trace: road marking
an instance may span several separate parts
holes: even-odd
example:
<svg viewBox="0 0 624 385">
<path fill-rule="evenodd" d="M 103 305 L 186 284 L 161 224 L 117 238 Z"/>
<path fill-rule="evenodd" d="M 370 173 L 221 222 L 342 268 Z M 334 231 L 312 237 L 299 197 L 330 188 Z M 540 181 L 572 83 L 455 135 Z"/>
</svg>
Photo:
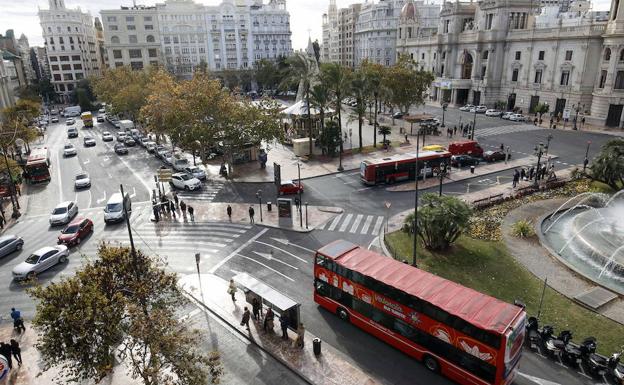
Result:
<svg viewBox="0 0 624 385">
<path fill-rule="evenodd" d="M 367 234 L 369 228 L 371 224 L 374 217 L 373 215 L 368 215 L 366 220 L 360 232 L 360 234 Z"/>
<path fill-rule="evenodd" d="M 269 230 L 269 228 L 265 228 L 258 233 L 253 237 L 243 244 L 229 255 L 214 266 L 209 270 L 209 273 L 214 274 L 216 270 L 231 259 L 250 244 L 252 243 L 261 236 Z"/>
<path fill-rule="evenodd" d="M 342 225 L 338 231 L 340 232 L 344 232 L 348 226 L 350 221 L 353 216 L 353 214 L 347 214 L 347 215 Z"/>
<path fill-rule="evenodd" d="M 57 175 L 59 194 L 59 202 L 63 202 L 62 189 L 62 181 L 60 169 L 60 162 L 58 154 L 56 154 L 56 162 L 57 168 Z"/>
<path fill-rule="evenodd" d="M 298 270 L 298 268 L 294 266 L 282 261 L 279 259 L 274 257 L 272 253 L 263 253 L 256 251 L 254 251 L 252 252 L 268 260 L 272 260 L 285 265 L 296 270 Z"/>
<path fill-rule="evenodd" d="M 307 261 L 287 251 L 275 246 L 264 242 L 258 241 L 257 240 L 253 242 L 257 243 L 262 244 L 276 249 L 301 261 L 301 262 L 308 263 Z"/>
<path fill-rule="evenodd" d="M 372 189 L 372 187 L 367 187 L 363 188 L 355 190 L 357 192 L 359 192 L 367 190 Z"/>
<path fill-rule="evenodd" d="M 362 214 L 358 214 L 356 218 L 353 225 L 350 230 L 349 233 L 356 233 L 357 229 L 358 228 L 360 223 L 363 218 L 363 216 Z"/>
<path fill-rule="evenodd" d="M 294 279 L 291 278 L 272 268 L 252 258 L 239 254 L 234 254 L 256 263 L 270 270 L 287 279 L 291 281 L 292 282 L 294 282 Z"/>
<path fill-rule="evenodd" d="M 383 221 L 384 217 L 380 216 L 378 216 L 377 220 L 373 229 L 373 234 L 378 234 L 380 230 L 381 226 L 383 223 Z"/>
<path fill-rule="evenodd" d="M 281 243 L 285 245 L 289 245 L 293 246 L 298 247 L 308 252 L 312 253 L 316 252 L 312 250 L 296 244 L 295 243 L 291 243 L 288 239 L 275 238 L 271 237 L 271 239 L 275 240 L 277 242 Z"/>
<path fill-rule="evenodd" d="M 130 198 L 132 198 L 136 197 L 137 193 L 136 195 L 136 189 L 137 188 L 133 187 L 133 192 L 130 196 Z"/>
<path fill-rule="evenodd" d="M 92 195 L 90 190 L 88 190 L 88 198 L 89 196 L 88 202 L 88 206 L 86 207 L 91 207 L 92 199 Z"/>
<path fill-rule="evenodd" d="M 343 216 L 343 214 L 340 214 L 333 220 L 330 226 L 327 230 L 330 231 L 334 231 L 334 230 L 340 221 Z"/>
<path fill-rule="evenodd" d="M 518 375 L 527 379 L 539 385 L 560 385 L 559 383 L 543 379 L 520 372 L 517 372 Z"/>
</svg>

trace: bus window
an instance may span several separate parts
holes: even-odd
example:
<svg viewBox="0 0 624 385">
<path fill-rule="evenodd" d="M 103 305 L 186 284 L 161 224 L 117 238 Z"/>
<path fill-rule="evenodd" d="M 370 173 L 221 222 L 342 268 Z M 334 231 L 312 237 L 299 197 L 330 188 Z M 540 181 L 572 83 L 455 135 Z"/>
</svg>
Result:
<svg viewBox="0 0 624 385">
<path fill-rule="evenodd" d="M 329 292 L 329 285 L 325 282 L 317 279 L 316 281 L 315 279 L 315 287 L 316 293 L 322 296 L 328 296 Z"/>
<path fill-rule="evenodd" d="M 320 266 L 325 267 L 325 257 L 322 255 L 318 253 L 316 255 L 316 264 Z"/>
</svg>

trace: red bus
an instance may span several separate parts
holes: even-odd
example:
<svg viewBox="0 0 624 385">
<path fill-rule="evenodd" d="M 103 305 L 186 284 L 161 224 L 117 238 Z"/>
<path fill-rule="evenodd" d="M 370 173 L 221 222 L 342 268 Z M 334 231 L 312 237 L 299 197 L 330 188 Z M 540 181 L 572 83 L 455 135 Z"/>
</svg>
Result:
<svg viewBox="0 0 624 385">
<path fill-rule="evenodd" d="M 379 183 L 393 183 L 397 181 L 415 179 L 416 171 L 415 166 L 418 159 L 419 175 L 437 175 L 444 164 L 450 166 L 451 153 L 447 151 L 424 151 L 417 154 L 411 153 L 401 154 L 383 158 L 366 160 L 362 161 L 360 167 L 360 177 L 363 182 L 368 185 L 373 185 Z"/>
<path fill-rule="evenodd" d="M 50 168 L 50 160 L 49 151 L 47 147 L 41 148 L 33 148 L 27 159 L 27 163 L 24 167 L 24 175 L 26 180 L 33 184 L 35 183 L 48 182 L 51 180 L 49 168 Z"/>
<path fill-rule="evenodd" d="M 314 301 L 323 307 L 405 353 L 423 362 L 429 370 L 439 372 L 460 384 L 481 385 L 487 384 L 504 385 L 513 381 L 521 354 L 524 337 L 526 314 L 523 308 L 503 302 L 497 299 L 343 240 L 337 240 L 317 250 L 315 257 L 314 276 Z"/>
</svg>

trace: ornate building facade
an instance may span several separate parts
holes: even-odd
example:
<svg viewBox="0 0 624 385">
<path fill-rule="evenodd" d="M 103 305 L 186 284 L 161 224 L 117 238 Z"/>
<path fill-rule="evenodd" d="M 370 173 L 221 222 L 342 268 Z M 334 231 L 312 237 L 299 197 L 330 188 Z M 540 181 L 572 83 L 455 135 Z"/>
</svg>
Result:
<svg viewBox="0 0 624 385">
<path fill-rule="evenodd" d="M 400 11 L 406 0 L 381 0 L 377 3 L 371 2 L 364 3 L 360 10 L 355 27 L 354 36 L 354 65 L 358 67 L 365 59 L 375 63 L 387 66 L 393 65 L 396 57 L 395 53 L 397 36 L 397 25 Z"/>
</svg>

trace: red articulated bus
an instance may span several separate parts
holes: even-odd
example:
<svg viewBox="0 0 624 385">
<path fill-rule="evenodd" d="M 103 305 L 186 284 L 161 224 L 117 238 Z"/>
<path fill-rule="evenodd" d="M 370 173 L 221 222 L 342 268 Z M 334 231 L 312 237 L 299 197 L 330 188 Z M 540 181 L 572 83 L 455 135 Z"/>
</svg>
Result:
<svg viewBox="0 0 624 385">
<path fill-rule="evenodd" d="M 343 240 L 337 240 L 316 251 L 314 271 L 314 301 L 323 307 L 405 353 L 423 362 L 429 370 L 439 372 L 460 384 L 481 385 L 487 384 L 506 385 L 513 381 L 521 355 L 525 329 L 526 313 L 522 307 L 506 303 L 495 298 L 384 256 Z"/>
<path fill-rule="evenodd" d="M 24 173 L 25 177 L 29 183 L 34 184 L 34 183 L 49 182 L 51 179 L 49 168 L 50 168 L 50 160 L 49 151 L 47 147 L 41 148 L 33 148 L 27 159 L 27 163 L 24 167 Z"/>
<path fill-rule="evenodd" d="M 424 151 L 417 154 L 411 153 L 401 154 L 383 158 L 366 160 L 362 161 L 360 167 L 360 177 L 363 182 L 368 185 L 374 185 L 378 183 L 386 183 L 390 184 L 398 181 L 415 179 L 416 172 L 415 165 L 418 160 L 419 176 L 428 175 L 437 175 L 444 164 L 450 165 L 451 152 L 446 151 Z"/>
</svg>

